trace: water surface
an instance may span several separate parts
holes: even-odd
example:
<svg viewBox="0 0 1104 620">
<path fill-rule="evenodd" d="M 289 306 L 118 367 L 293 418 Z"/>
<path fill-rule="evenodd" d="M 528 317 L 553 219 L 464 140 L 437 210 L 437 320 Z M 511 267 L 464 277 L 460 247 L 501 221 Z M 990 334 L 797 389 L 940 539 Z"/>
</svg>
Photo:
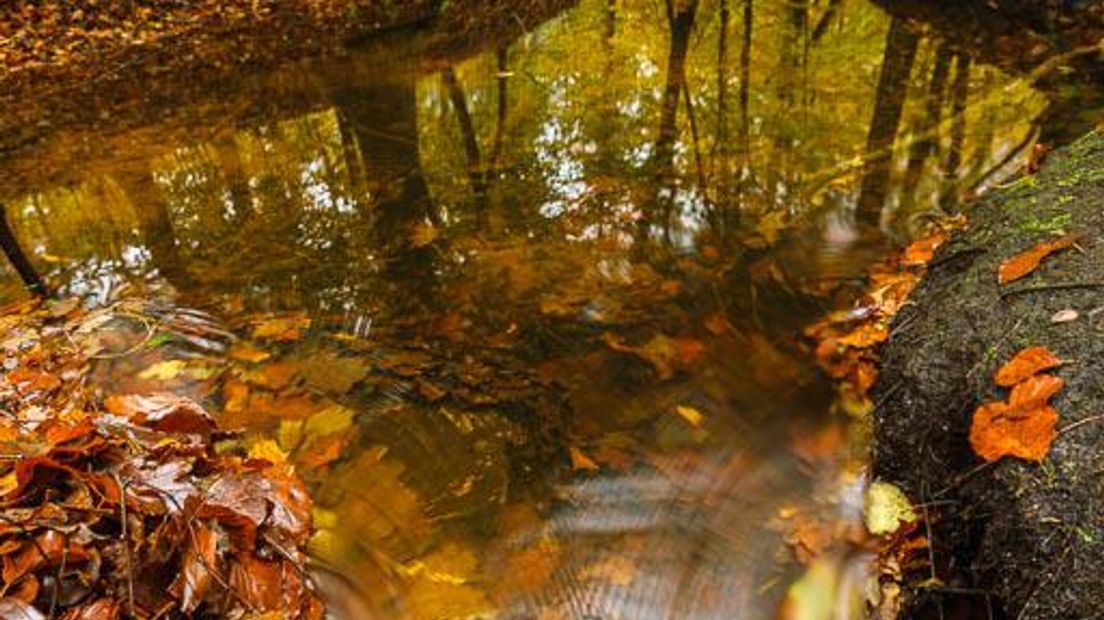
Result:
<svg viewBox="0 0 1104 620">
<path fill-rule="evenodd" d="M 150 324 L 132 320 L 94 375 L 107 392 L 170 389 L 199 397 L 252 445 L 269 438 L 290 454 L 314 489 L 320 530 L 312 550 L 334 607 L 353 618 L 770 618 L 810 554 L 836 554 L 842 571 L 862 553 L 828 541 L 824 550 L 794 533 L 795 525 L 853 521 L 866 451 L 864 426 L 834 406 L 835 388 L 816 368 L 799 336 L 801 328 L 858 295 L 866 266 L 1024 161 L 1054 99 L 1021 77 L 973 63 L 933 37 L 922 37 L 906 55 L 888 16 L 865 2 L 709 1 L 663 5 L 585 0 L 560 14 L 519 17 L 518 32 L 394 34 L 323 62 L 305 62 L 177 91 L 169 89 L 104 107 L 95 121 L 54 118 L 0 163 L 0 193 L 24 250 L 61 292 L 100 306 L 137 293 L 159 300 L 161 321 L 176 325 L 189 307 L 214 316 L 227 332 L 154 337 Z M 186 371 L 141 373 L 171 358 L 187 361 Z M 899 80 L 879 88 L 879 72 L 900 65 Z M 7 299 L 23 294 L 10 272 L 1 289 Z"/>
</svg>

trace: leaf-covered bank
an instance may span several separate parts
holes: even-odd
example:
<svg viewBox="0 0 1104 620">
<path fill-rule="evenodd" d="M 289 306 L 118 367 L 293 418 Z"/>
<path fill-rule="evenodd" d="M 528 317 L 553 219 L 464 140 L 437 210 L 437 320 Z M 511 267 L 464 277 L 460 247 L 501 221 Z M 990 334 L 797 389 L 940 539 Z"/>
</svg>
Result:
<svg viewBox="0 0 1104 620">
<path fill-rule="evenodd" d="M 1095 133 L 1051 155 L 1037 176 L 1025 176 L 980 200 L 970 211 L 970 228 L 938 251 L 927 276 L 894 322 L 884 353 L 884 369 L 873 396 L 876 402 L 876 476 L 904 487 L 916 503 L 926 508 L 934 562 L 912 580 L 913 614 L 968 605 L 984 610 L 988 606 L 1000 617 L 1051 619 L 1104 617 L 1104 576 L 1098 568 L 1104 560 L 1104 477 L 1102 394 L 1104 347 L 1104 268 L 1100 200 L 1104 190 L 1104 139 Z M 1052 371 L 1065 385 L 1050 401 L 1058 416 L 1055 440 L 1040 463 L 1009 457 L 985 463 L 968 443 L 975 410 L 984 402 L 1004 399 L 1006 391 L 994 382 L 994 373 L 1019 350 L 1043 345 L 1064 362 Z M 1001 284 L 998 274 L 1007 258 L 1068 234 L 1078 235 L 1075 246 L 1047 258 L 1030 275 Z"/>
</svg>

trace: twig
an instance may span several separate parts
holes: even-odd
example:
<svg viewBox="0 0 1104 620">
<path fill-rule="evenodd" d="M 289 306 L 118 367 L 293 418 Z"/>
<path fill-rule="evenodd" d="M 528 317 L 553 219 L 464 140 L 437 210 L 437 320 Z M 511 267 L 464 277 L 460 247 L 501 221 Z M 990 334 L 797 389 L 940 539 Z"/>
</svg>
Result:
<svg viewBox="0 0 1104 620">
<path fill-rule="evenodd" d="M 127 581 L 127 590 L 129 614 L 132 618 L 135 617 L 134 585 L 133 576 L 133 565 L 130 547 L 127 522 L 128 518 L 126 504 L 127 500 L 126 493 L 126 487 L 122 482 L 118 474 L 116 472 L 113 476 L 117 485 L 119 486 L 121 496 L 120 503 L 121 525 L 120 537 L 123 543 L 125 554 Z"/>
<path fill-rule="evenodd" d="M 1093 289 L 1104 289 L 1104 282 L 1067 282 L 1063 283 L 1046 284 L 1022 287 L 1010 290 L 1004 291 L 1000 294 L 1000 299 L 1005 300 L 1014 296 L 1035 292 L 1062 290 Z"/>
<path fill-rule="evenodd" d="M 1060 436 L 1075 429 L 1087 424 L 1104 419 L 1104 414 L 1087 417 L 1078 421 L 1073 422 L 1058 430 L 1056 435 Z"/>
</svg>

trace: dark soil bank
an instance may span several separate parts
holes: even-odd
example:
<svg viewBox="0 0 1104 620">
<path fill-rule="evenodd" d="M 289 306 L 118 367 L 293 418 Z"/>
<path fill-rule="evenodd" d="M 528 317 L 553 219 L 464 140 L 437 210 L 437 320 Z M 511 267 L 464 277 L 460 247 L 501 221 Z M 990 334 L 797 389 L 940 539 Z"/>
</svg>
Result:
<svg viewBox="0 0 1104 620">
<path fill-rule="evenodd" d="M 874 398 L 884 400 L 876 413 L 876 476 L 898 484 L 917 502 L 931 502 L 937 586 L 913 589 L 913 615 L 949 602 L 948 596 L 974 598 L 982 610 L 990 603 L 997 617 L 1047 620 L 1104 618 L 1104 418 L 1104 408 L 1104 138 L 1094 134 L 1052 154 L 1038 176 L 1024 178 L 988 195 L 969 211 L 970 229 L 938 252 L 927 279 L 915 292 L 912 305 L 899 314 L 884 355 L 885 367 Z M 1060 414 L 1059 436 L 1042 464 L 1007 458 L 989 466 L 973 455 L 967 439 L 973 411 L 982 401 L 1005 396 L 991 381 L 994 371 L 1020 349 L 1034 345 L 1047 346 L 1067 362 L 1056 371 L 1066 386 L 1052 402 Z M 1081 234 L 1079 247 L 1051 256 L 1034 274 L 1015 282 L 998 287 L 997 272 L 1000 261 L 1062 231 Z M 1075 309 L 1080 317 L 1069 323 L 1052 323 L 1051 316 L 1063 309 Z"/>
</svg>

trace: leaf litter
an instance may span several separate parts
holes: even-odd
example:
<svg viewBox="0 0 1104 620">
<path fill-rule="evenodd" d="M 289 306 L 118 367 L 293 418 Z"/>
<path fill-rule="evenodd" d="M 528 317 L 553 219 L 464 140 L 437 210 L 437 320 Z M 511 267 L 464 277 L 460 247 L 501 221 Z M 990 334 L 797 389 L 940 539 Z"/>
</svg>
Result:
<svg viewBox="0 0 1104 620">
<path fill-rule="evenodd" d="M 0 503 L 1 617 L 19 618 L 109 619 L 125 617 L 264 617 L 267 613 L 295 619 L 322 619 L 325 609 L 305 571 L 305 550 L 312 531 L 311 499 L 294 469 L 268 443 L 247 453 L 217 448 L 228 435 L 196 401 L 170 393 L 117 394 L 102 400 L 83 380 L 89 364 L 82 339 L 97 332 L 91 328 L 59 327 L 56 312 L 43 305 L 27 304 L 8 312 L 20 332 L 35 336 L 16 349 L 6 349 L 8 371 L 0 375 L 0 407 L 9 414 L 0 420 Z M 157 366 L 156 377 L 168 378 L 172 366 Z"/>
</svg>

